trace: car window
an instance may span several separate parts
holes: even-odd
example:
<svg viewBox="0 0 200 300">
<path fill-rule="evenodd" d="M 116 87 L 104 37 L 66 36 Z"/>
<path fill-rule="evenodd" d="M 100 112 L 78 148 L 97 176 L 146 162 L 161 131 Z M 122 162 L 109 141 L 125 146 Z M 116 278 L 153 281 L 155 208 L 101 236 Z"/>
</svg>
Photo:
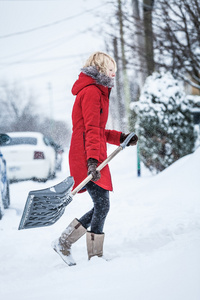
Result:
<svg viewBox="0 0 200 300">
<path fill-rule="evenodd" d="M 12 138 L 9 144 L 5 145 L 2 145 L 2 147 L 6 146 L 19 145 L 21 144 L 26 145 L 26 144 L 31 145 L 37 145 L 37 138 L 31 137 L 12 137 Z"/>
<path fill-rule="evenodd" d="M 43 139 L 44 143 L 48 146 L 50 146 L 50 142 L 49 142 L 48 138 L 44 137 Z"/>
</svg>

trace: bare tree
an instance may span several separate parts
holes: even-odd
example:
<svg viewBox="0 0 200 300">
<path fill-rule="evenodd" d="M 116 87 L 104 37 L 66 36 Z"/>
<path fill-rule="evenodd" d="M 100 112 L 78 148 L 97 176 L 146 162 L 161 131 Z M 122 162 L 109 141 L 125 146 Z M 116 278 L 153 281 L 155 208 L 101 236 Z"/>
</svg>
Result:
<svg viewBox="0 0 200 300">
<path fill-rule="evenodd" d="M 154 29 L 155 37 L 154 46 L 156 54 L 155 58 L 157 67 L 162 67 L 169 70 L 177 76 L 186 81 L 191 85 L 199 89 L 200 89 L 200 25 L 200 4 L 199 0 L 160 0 L 158 3 L 154 13 Z"/>
<path fill-rule="evenodd" d="M 123 131 L 125 131 L 125 126 L 126 128 L 125 121 L 125 105 L 123 101 L 123 94 L 121 88 L 121 75 L 119 71 L 116 74 L 116 94 L 115 109 L 117 112 L 117 117 L 119 125 L 119 129 Z M 119 54 L 118 52 L 119 50 L 117 38 L 115 37 L 113 40 L 114 57 L 118 66 L 120 65 L 119 60 Z"/>
<path fill-rule="evenodd" d="M 6 82 L 2 82 L 0 89 L 0 103 L 1 107 L 0 114 L 1 126 L 9 129 L 11 125 L 14 130 L 24 130 L 24 129 L 28 130 L 32 128 L 33 122 L 33 117 L 35 113 L 36 108 L 35 107 L 35 97 L 32 91 L 28 93 L 17 83 L 9 84 Z"/>
<path fill-rule="evenodd" d="M 32 91 L 27 93 L 23 87 L 16 83 L 11 85 L 6 82 L 1 83 L 0 90 L 0 132 L 27 131 L 36 131 L 40 132 L 49 137 L 53 139 L 58 143 L 64 146 L 68 145 L 70 136 L 70 130 L 65 122 L 49 119 L 37 114 L 35 104 L 37 102 L 37 98 Z"/>
<path fill-rule="evenodd" d="M 145 80 L 148 75 L 147 70 L 147 65 L 146 60 L 144 56 L 145 48 L 145 43 L 144 34 L 143 21 L 141 11 L 139 4 L 139 0 L 132 0 L 132 5 L 133 17 L 131 22 L 134 27 L 132 30 L 134 34 L 132 34 L 133 39 L 133 43 L 132 47 L 130 47 L 134 49 L 134 53 L 138 56 L 138 68 L 139 84 L 140 90 L 144 84 Z M 133 38 L 135 34 L 136 38 Z"/>
<path fill-rule="evenodd" d="M 138 71 L 138 75 L 143 77 L 143 84 L 146 76 L 152 74 L 153 71 L 162 68 L 170 71 L 176 76 L 184 80 L 194 87 L 200 90 L 200 28 L 199 24 L 200 18 L 200 4 L 199 0 L 162 0 L 158 1 L 150 0 L 143 0 L 143 2 L 136 0 L 132 0 L 132 14 L 123 8 L 122 17 L 126 22 L 123 23 L 123 46 L 125 50 L 127 62 L 127 69 L 133 68 Z"/>
<path fill-rule="evenodd" d="M 105 36 L 105 46 L 106 50 L 110 55 L 114 57 L 117 64 L 117 71 L 116 75 L 115 86 L 111 95 L 110 108 L 110 116 L 109 121 L 114 127 L 124 131 L 127 130 L 127 111 L 129 110 L 130 98 L 130 89 L 129 80 L 127 72 L 127 56 L 125 42 L 126 36 L 124 30 L 124 14 L 123 9 L 126 2 L 125 0 L 110 0 L 109 2 L 113 5 L 112 15 L 103 15 L 103 21 L 99 30 L 99 32 L 102 36 L 102 32 Z M 102 16 L 97 15 L 102 19 Z"/>
<path fill-rule="evenodd" d="M 53 120 L 49 118 L 41 118 L 40 116 L 39 123 L 39 131 L 43 133 L 46 136 L 51 138 L 57 143 L 63 146 L 68 146 L 70 141 L 71 133 L 66 123 L 62 121 L 54 120 Z"/>
</svg>

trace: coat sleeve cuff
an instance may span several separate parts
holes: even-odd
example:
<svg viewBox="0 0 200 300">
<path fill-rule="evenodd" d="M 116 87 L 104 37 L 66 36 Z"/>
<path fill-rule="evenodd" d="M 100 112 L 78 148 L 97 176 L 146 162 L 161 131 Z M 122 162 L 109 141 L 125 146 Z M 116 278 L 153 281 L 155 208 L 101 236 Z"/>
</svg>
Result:
<svg viewBox="0 0 200 300">
<path fill-rule="evenodd" d="M 111 130 L 107 130 L 105 131 L 106 139 L 107 143 L 112 144 L 119 146 L 120 144 L 120 138 L 122 133 L 121 131 Z"/>
</svg>

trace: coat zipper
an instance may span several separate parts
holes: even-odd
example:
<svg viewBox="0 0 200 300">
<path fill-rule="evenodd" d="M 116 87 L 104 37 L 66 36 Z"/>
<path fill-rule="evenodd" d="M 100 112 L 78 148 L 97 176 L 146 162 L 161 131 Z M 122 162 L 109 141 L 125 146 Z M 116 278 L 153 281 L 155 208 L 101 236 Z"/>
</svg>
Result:
<svg viewBox="0 0 200 300">
<path fill-rule="evenodd" d="M 83 132 L 83 139 L 84 151 L 85 149 L 85 132 Z"/>
</svg>

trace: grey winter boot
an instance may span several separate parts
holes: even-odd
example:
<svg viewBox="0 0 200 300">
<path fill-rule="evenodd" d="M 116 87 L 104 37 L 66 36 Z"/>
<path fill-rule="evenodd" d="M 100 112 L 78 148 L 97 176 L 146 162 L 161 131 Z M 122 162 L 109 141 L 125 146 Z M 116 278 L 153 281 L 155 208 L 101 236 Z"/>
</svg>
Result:
<svg viewBox="0 0 200 300">
<path fill-rule="evenodd" d="M 67 263 L 69 266 L 76 265 L 71 253 L 71 247 L 73 243 L 74 243 L 82 236 L 87 232 L 86 228 L 82 226 L 80 222 L 76 219 L 75 218 L 63 232 L 60 237 L 61 238 L 56 239 L 52 244 L 53 249 L 59 254 L 66 264 Z"/>
<path fill-rule="evenodd" d="M 86 235 L 87 246 L 88 258 L 89 260 L 94 256 L 102 257 L 103 255 L 103 249 L 104 237 L 104 233 L 100 234 L 96 234 L 91 232 L 87 232 Z"/>
</svg>

